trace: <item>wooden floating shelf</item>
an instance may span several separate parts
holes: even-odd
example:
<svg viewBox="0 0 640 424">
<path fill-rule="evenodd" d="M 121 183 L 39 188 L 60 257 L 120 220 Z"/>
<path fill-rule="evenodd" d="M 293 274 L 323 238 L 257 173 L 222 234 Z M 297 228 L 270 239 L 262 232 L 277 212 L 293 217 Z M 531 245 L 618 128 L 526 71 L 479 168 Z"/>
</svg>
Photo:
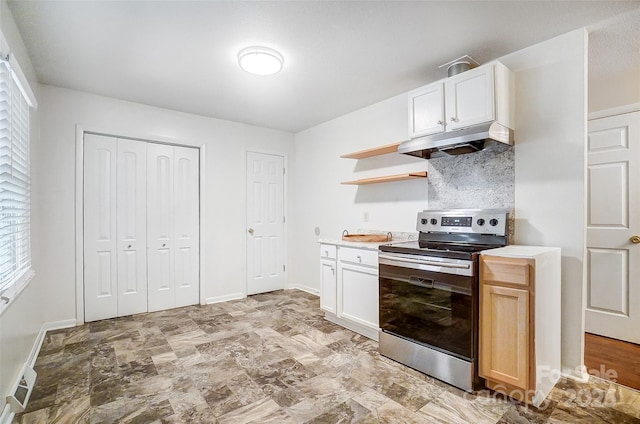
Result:
<svg viewBox="0 0 640 424">
<path fill-rule="evenodd" d="M 400 142 L 395 143 L 378 147 L 360 151 L 352 153 L 345 154 L 340 156 L 342 158 L 357 159 L 361 159 L 381 155 L 391 153 L 397 153 L 397 149 L 400 143 Z"/>
<path fill-rule="evenodd" d="M 422 178 L 427 178 L 427 171 L 420 172 L 414 172 L 410 173 L 376 177 L 370 178 L 361 179 L 352 181 L 341 182 L 341 184 L 346 185 L 362 185 L 388 182 L 399 181 Z"/>
</svg>

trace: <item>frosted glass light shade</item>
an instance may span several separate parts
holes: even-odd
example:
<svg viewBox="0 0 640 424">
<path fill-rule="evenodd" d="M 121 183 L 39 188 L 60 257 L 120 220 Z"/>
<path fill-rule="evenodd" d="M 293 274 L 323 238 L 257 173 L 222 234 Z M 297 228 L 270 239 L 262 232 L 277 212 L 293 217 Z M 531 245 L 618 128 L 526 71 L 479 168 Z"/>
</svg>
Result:
<svg viewBox="0 0 640 424">
<path fill-rule="evenodd" d="M 238 54 L 238 60 L 240 67 L 251 74 L 260 75 L 271 75 L 277 73 L 282 69 L 284 60 L 281 54 L 275 50 L 266 47 L 252 46 L 241 50 Z"/>
</svg>

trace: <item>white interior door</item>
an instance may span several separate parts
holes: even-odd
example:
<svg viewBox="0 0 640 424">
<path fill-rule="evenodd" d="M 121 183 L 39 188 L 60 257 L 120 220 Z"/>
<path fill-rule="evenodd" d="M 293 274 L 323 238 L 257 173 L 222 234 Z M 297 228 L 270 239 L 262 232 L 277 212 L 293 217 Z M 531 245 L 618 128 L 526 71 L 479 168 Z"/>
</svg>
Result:
<svg viewBox="0 0 640 424">
<path fill-rule="evenodd" d="M 86 134 L 84 153 L 84 286 L 85 322 L 116 317 L 118 312 L 117 267 L 116 195 L 117 147 L 116 138 Z"/>
<path fill-rule="evenodd" d="M 247 279 L 247 294 L 253 294 L 284 289 L 284 160 L 282 156 L 252 152 L 247 152 Z"/>
<path fill-rule="evenodd" d="M 148 174 L 147 187 L 147 224 L 148 270 L 148 301 L 149 311 L 155 311 L 173 308 L 175 304 L 174 223 L 174 147 L 160 144 L 149 144 L 147 148 L 147 170 Z"/>
<path fill-rule="evenodd" d="M 147 273 L 146 200 L 146 161 L 147 142 L 124 139 L 117 139 L 117 150 L 118 154 L 117 169 L 117 211 L 116 215 L 118 260 L 118 316 L 122 316 L 147 312 Z"/>
<path fill-rule="evenodd" d="M 193 148 L 175 147 L 174 153 L 175 167 L 174 183 L 175 211 L 174 239 L 175 243 L 175 307 L 197 304 L 199 300 L 199 151 Z"/>
<path fill-rule="evenodd" d="M 587 256 L 588 278 L 586 321 L 586 331 L 592 333 L 640 344 L 640 252 L 640 239 L 633 238 L 640 235 L 640 112 L 620 115 L 589 121 L 588 154 L 588 201 Z"/>
</svg>

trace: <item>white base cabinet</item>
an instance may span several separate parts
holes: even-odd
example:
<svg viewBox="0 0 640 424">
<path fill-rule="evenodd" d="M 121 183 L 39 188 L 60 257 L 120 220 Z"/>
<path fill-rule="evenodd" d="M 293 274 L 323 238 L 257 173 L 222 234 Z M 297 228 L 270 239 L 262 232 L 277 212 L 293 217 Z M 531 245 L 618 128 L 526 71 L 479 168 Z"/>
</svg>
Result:
<svg viewBox="0 0 640 424">
<path fill-rule="evenodd" d="M 320 244 L 320 251 L 321 258 L 320 263 L 320 308 L 326 312 L 336 314 L 337 276 L 336 253 L 336 246 L 324 244 Z"/>
<path fill-rule="evenodd" d="M 378 310 L 379 306 L 378 273 L 378 251 L 374 250 L 321 244 L 321 259 L 320 263 L 321 277 L 320 304 L 325 313 L 326 319 L 373 339 L 377 340 L 379 327 Z"/>
</svg>

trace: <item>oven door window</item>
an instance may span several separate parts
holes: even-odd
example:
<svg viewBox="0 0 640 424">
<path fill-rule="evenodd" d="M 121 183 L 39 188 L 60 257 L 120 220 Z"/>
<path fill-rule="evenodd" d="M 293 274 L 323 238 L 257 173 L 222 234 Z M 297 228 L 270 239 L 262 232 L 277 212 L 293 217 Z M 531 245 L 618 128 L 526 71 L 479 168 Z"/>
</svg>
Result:
<svg viewBox="0 0 640 424">
<path fill-rule="evenodd" d="M 462 359 L 471 360 L 473 356 L 473 321 L 474 311 L 472 294 L 473 284 L 473 277 L 461 276 L 387 265 L 380 265 L 380 327 L 384 331 L 423 343 L 442 351 L 453 354 Z"/>
</svg>

